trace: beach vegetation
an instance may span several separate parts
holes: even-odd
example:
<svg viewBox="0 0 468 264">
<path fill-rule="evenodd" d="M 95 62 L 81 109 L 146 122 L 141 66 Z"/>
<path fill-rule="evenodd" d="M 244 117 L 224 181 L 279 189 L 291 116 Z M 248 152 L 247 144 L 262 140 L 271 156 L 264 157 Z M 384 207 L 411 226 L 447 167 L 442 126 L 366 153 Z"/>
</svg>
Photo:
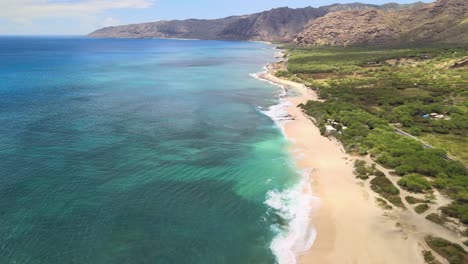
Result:
<svg viewBox="0 0 468 264">
<path fill-rule="evenodd" d="M 447 221 L 447 219 L 443 218 L 437 214 L 436 213 L 432 213 L 428 215 L 427 214 L 426 219 L 432 222 L 440 225 L 444 225 Z"/>
<path fill-rule="evenodd" d="M 431 188 L 436 188 L 451 198 L 454 203 L 443 210 L 444 214 L 456 217 L 465 223 L 468 219 L 468 202 L 466 198 L 468 191 L 468 174 L 464 165 L 460 162 L 449 158 L 447 153 L 467 163 L 465 152 L 468 147 L 466 137 L 468 133 L 468 71 L 464 68 L 453 68 L 454 63 L 468 56 L 468 49 L 462 47 L 456 48 L 367 49 L 355 48 L 298 48 L 292 50 L 287 70 L 305 84 L 315 90 L 323 101 L 310 101 L 302 105 L 303 111 L 315 119 L 323 133 L 328 120 L 333 120 L 346 128 L 333 135 L 342 142 L 347 152 L 359 155 L 370 155 L 378 163 L 402 177 L 398 184 L 403 188 L 415 192 L 430 192 Z M 376 191 L 389 201 L 393 203 L 387 196 L 395 197 L 392 190 L 382 177 L 376 177 L 371 184 Z M 429 147 L 400 131 L 421 137 L 434 147 Z M 359 170 L 364 177 L 369 176 L 362 166 Z"/>
<path fill-rule="evenodd" d="M 424 250 L 423 252 L 423 256 L 425 261 L 425 263 L 430 264 L 440 264 L 440 262 L 433 256 L 432 252 L 428 250 Z"/>
<path fill-rule="evenodd" d="M 428 236 L 424 239 L 429 247 L 443 257 L 447 259 L 450 264 L 461 264 L 468 263 L 468 254 L 465 249 L 461 246 L 457 244 L 453 243 L 442 238 L 432 236 Z"/>
<path fill-rule="evenodd" d="M 462 223 L 467 224 L 468 224 L 468 203 L 465 201 L 455 201 L 450 204 L 441 208 L 442 213 L 447 216 L 452 217 L 459 219 Z"/>
<path fill-rule="evenodd" d="M 405 199 L 409 204 L 415 204 L 424 203 L 427 201 L 422 199 L 421 199 L 411 196 L 406 196 Z"/>
<path fill-rule="evenodd" d="M 426 191 L 431 189 L 432 187 L 429 181 L 419 175 L 415 174 L 409 174 L 398 181 L 398 186 L 399 184 L 402 188 L 411 192 L 420 193 L 422 193 Z"/>
<path fill-rule="evenodd" d="M 354 171 L 357 177 L 364 180 L 369 179 L 370 176 L 373 175 L 378 174 L 375 168 L 376 167 L 368 166 L 366 162 L 362 160 L 356 160 L 354 164 L 355 170 L 356 171 Z"/>
<path fill-rule="evenodd" d="M 425 203 L 423 204 L 417 205 L 414 209 L 416 213 L 421 214 L 425 212 L 431 208 L 426 204 Z"/>
<path fill-rule="evenodd" d="M 385 177 L 385 173 L 380 170 L 376 169 L 374 171 L 374 175 L 377 177 Z"/>
<path fill-rule="evenodd" d="M 386 200 L 379 197 L 377 197 L 376 200 L 378 205 L 385 210 L 392 210 L 393 208 Z"/>
<path fill-rule="evenodd" d="M 290 72 L 282 70 L 278 70 L 275 74 L 276 77 L 288 78 L 292 76 L 292 74 Z"/>
<path fill-rule="evenodd" d="M 371 189 L 386 199 L 391 203 L 396 206 L 401 208 L 405 208 L 405 207 L 401 199 L 399 194 L 400 192 L 398 188 L 393 185 L 393 184 L 388 178 L 384 177 L 375 177 L 375 178 L 371 180 L 370 185 L 371 183 Z"/>
</svg>

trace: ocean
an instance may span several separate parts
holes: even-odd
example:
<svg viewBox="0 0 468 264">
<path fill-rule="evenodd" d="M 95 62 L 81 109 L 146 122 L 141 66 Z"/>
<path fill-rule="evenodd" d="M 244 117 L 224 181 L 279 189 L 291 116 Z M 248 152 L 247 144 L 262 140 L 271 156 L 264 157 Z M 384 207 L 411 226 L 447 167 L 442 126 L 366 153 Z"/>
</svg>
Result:
<svg viewBox="0 0 468 264">
<path fill-rule="evenodd" d="M 297 187 L 303 177 L 295 169 L 288 151 L 288 142 L 273 119 L 263 112 L 279 102 L 280 88 L 253 78 L 250 74 L 262 71 L 265 64 L 273 60 L 274 47 L 266 44 L 249 42 L 105 39 L 92 39 L 81 37 L 0 37 L 0 264 L 61 264 L 65 263 L 90 264 L 149 263 L 214 264 L 279 263 L 292 262 L 290 242 L 285 241 L 291 231 L 297 208 Z"/>
</svg>

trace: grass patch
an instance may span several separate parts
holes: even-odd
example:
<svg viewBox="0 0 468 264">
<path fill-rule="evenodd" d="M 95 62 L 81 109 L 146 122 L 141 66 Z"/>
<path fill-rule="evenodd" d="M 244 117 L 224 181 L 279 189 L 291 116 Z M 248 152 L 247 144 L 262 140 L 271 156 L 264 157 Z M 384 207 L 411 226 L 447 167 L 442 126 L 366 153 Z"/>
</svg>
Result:
<svg viewBox="0 0 468 264">
<path fill-rule="evenodd" d="M 428 215 L 427 214 L 426 219 L 432 222 L 440 225 L 443 225 L 448 221 L 444 218 L 443 218 L 437 214 L 436 213 L 432 213 Z"/>
<path fill-rule="evenodd" d="M 461 198 L 459 201 L 455 201 L 450 204 L 450 205 L 442 207 L 441 209 L 444 215 L 460 219 L 461 223 L 468 224 L 468 203 L 466 199 L 462 200 Z"/>
<path fill-rule="evenodd" d="M 409 204 L 415 204 L 422 203 L 426 203 L 426 200 L 421 199 L 411 196 L 406 196 L 405 199 Z"/>
<path fill-rule="evenodd" d="M 421 51 L 408 49 L 393 49 L 381 50 L 377 49 L 373 50 L 358 48 L 315 48 L 311 49 L 305 48 L 297 48 L 291 55 L 289 61 L 288 70 L 293 73 L 318 73 L 339 71 L 341 72 L 355 70 L 361 67 L 373 67 L 384 64 L 387 59 L 398 58 L 404 56 L 417 56 L 424 52 Z"/>
<path fill-rule="evenodd" d="M 421 204 L 419 205 L 414 208 L 415 212 L 418 212 L 416 213 L 421 214 L 425 212 L 431 208 L 426 204 Z"/>
<path fill-rule="evenodd" d="M 354 164 L 354 168 L 355 168 L 354 172 L 357 178 L 359 178 L 365 180 L 370 179 L 368 178 L 372 175 L 378 176 L 382 176 L 383 172 L 379 171 L 375 169 L 375 166 L 368 166 L 365 161 L 361 160 L 356 160 Z"/>
<path fill-rule="evenodd" d="M 448 260 L 450 264 L 463 264 L 468 263 L 468 255 L 462 246 L 451 242 L 441 238 L 430 236 L 428 236 L 424 239 L 430 248 Z"/>
<path fill-rule="evenodd" d="M 423 256 L 425 261 L 425 263 L 432 264 L 440 264 L 440 262 L 436 260 L 431 251 L 424 250 L 423 252 Z"/>
<path fill-rule="evenodd" d="M 452 155 L 460 159 L 466 163 L 468 163 L 468 151 L 466 151 L 468 148 L 468 137 L 462 135 L 442 134 L 433 134 L 423 133 L 420 138 L 435 147 L 444 149 L 448 151 Z"/>
<path fill-rule="evenodd" d="M 387 201 L 379 197 L 376 198 L 378 206 L 385 210 L 391 210 L 394 208 L 390 205 L 389 205 Z"/>
<path fill-rule="evenodd" d="M 388 178 L 384 177 L 377 177 L 373 179 L 372 179 L 370 183 L 371 183 L 371 189 L 382 196 L 394 205 L 398 207 L 405 208 L 405 207 L 399 195 L 399 189 L 395 187 L 391 181 Z"/>
</svg>

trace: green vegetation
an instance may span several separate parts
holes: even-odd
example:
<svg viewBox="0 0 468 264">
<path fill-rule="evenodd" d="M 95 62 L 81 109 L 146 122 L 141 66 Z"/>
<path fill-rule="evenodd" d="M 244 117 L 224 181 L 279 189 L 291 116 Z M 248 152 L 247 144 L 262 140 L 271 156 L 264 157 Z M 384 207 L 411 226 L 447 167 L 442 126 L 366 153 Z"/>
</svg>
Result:
<svg viewBox="0 0 468 264">
<path fill-rule="evenodd" d="M 468 151 L 465 149 L 468 145 L 468 136 L 461 137 L 456 135 L 447 134 L 427 133 L 423 133 L 420 137 L 421 139 L 435 147 L 440 148 L 446 149 L 450 154 L 464 161 L 468 161 Z"/>
<path fill-rule="evenodd" d="M 392 206 L 387 203 L 387 201 L 379 197 L 376 198 L 376 199 L 379 206 L 384 209 L 387 210 L 392 210 L 393 208 Z"/>
<path fill-rule="evenodd" d="M 431 264 L 440 264 L 440 262 L 436 260 L 431 251 L 424 250 L 423 252 L 423 256 L 426 263 Z"/>
<path fill-rule="evenodd" d="M 388 59 L 405 56 L 413 56 L 423 54 L 423 52 L 413 52 L 415 51 L 410 49 L 382 50 L 371 50 L 360 48 L 349 48 L 345 49 L 339 48 L 317 48 L 313 49 L 303 48 L 299 48 L 292 53 L 289 60 L 290 64 L 288 68 L 288 71 L 294 74 L 306 73 L 341 72 L 350 73 L 359 70 L 359 66 L 374 66 L 379 64 Z"/>
<path fill-rule="evenodd" d="M 448 260 L 450 264 L 459 264 L 468 263 L 468 256 L 467 252 L 463 248 L 463 247 L 459 245 L 446 240 L 441 238 L 430 236 L 428 236 L 424 239 L 430 248 Z"/>
<path fill-rule="evenodd" d="M 437 214 L 436 213 L 432 213 L 428 215 L 427 214 L 426 219 L 432 222 L 440 225 L 444 225 L 447 220 L 441 217 Z"/>
<path fill-rule="evenodd" d="M 416 135 L 432 132 L 442 135 L 453 135 L 445 140 L 454 143 L 462 142 L 467 133 L 468 127 L 468 105 L 466 100 L 468 80 L 468 71 L 462 68 L 450 69 L 450 65 L 468 55 L 466 49 L 405 49 L 383 50 L 341 49 L 300 49 L 292 52 L 288 68 L 290 74 L 295 74 L 319 92 L 320 96 L 325 99 L 332 99 L 350 103 L 380 118 L 384 119 L 386 123 L 394 123 L 399 125 L 405 130 Z M 437 118 L 423 117 L 432 113 L 444 116 Z M 464 149 L 468 148 L 468 142 L 463 141 Z"/>
<path fill-rule="evenodd" d="M 422 199 L 421 199 L 410 196 L 406 196 L 405 199 L 409 204 L 413 204 L 424 203 L 427 201 Z"/>
<path fill-rule="evenodd" d="M 459 218 L 463 223 L 468 223 L 468 175 L 465 166 L 459 162 L 447 159 L 447 151 L 466 161 L 462 153 L 466 155 L 468 128 L 468 71 L 465 67 L 457 68 L 450 67 L 468 56 L 468 48 L 392 49 L 373 50 L 354 48 L 300 48 L 291 51 L 287 75 L 298 79 L 316 91 L 325 102 L 311 101 L 301 106 L 307 114 L 314 117 L 322 131 L 331 123 L 337 130 L 336 137 L 342 142 L 348 152 L 363 155 L 370 154 L 379 164 L 394 170 L 396 174 L 402 176 L 399 185 L 408 190 L 415 192 L 427 192 L 434 187 L 451 197 L 455 201 L 442 211 L 447 215 Z M 372 188 L 393 204 L 398 196 L 394 194 L 394 186 L 384 177 L 378 177 L 371 181 Z M 441 149 L 426 148 L 415 139 L 395 133 L 397 128 L 416 136 L 420 136 Z M 359 166 L 360 175 L 365 178 L 371 175 Z"/>
<path fill-rule="evenodd" d="M 372 165 L 374 166 L 367 166 L 366 162 L 362 160 L 356 160 L 354 164 L 355 171 L 354 172 L 358 178 L 365 180 L 370 178 L 369 177 L 373 175 L 379 177 L 385 176 L 385 174 L 381 171 L 380 171 L 375 168 L 375 164 Z"/>
<path fill-rule="evenodd" d="M 354 171 L 357 177 L 361 179 L 368 179 L 370 174 L 372 173 L 372 170 L 368 168 L 371 168 L 367 166 L 366 167 L 366 162 L 361 160 L 356 160 L 354 164 L 355 171 Z"/>
<path fill-rule="evenodd" d="M 431 208 L 426 204 L 419 204 L 421 205 L 417 205 L 414 209 L 416 213 L 417 212 L 419 214 L 421 214 L 425 212 Z"/>
<path fill-rule="evenodd" d="M 441 208 L 442 212 L 446 215 L 452 217 L 460 219 L 462 223 L 467 224 L 468 224 L 468 206 L 466 206 L 466 205 L 468 201 L 466 196 L 464 197 L 460 197 L 460 198 L 449 205 Z"/>
<path fill-rule="evenodd" d="M 395 187 L 391 181 L 388 178 L 384 177 L 376 177 L 370 181 L 372 190 L 381 195 L 390 202 L 396 206 L 403 208 L 405 208 L 405 207 L 399 195 L 399 189 Z"/>
<path fill-rule="evenodd" d="M 427 190 L 430 190 L 432 187 L 429 181 L 428 181 L 424 178 L 416 174 L 411 174 L 404 177 L 398 181 L 398 184 L 403 188 L 409 191 L 417 193 L 422 193 Z"/>
<path fill-rule="evenodd" d="M 286 71 L 281 70 L 277 71 L 275 75 L 277 76 L 275 77 L 284 77 L 288 78 L 292 76 L 292 74 L 287 71 Z"/>
</svg>

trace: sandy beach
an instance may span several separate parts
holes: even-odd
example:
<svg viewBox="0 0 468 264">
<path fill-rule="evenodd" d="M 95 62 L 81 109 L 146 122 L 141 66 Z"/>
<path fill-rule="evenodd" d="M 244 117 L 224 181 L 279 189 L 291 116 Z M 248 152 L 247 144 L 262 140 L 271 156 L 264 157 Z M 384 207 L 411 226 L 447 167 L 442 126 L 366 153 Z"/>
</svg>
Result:
<svg viewBox="0 0 468 264">
<path fill-rule="evenodd" d="M 425 263 L 421 251 L 423 246 L 416 237 L 407 235 L 393 218 L 383 215 L 386 213 L 374 202 L 375 194 L 358 181 L 353 173 L 353 157 L 347 154 L 339 142 L 330 139 L 321 135 L 319 130 L 297 105 L 312 100 L 318 100 L 317 95 L 311 90 L 301 84 L 277 78 L 271 73 L 273 66 L 269 65 L 269 72 L 260 74 L 259 77 L 289 89 L 295 89 L 300 95 L 286 98 L 290 104 L 287 110 L 292 120 L 286 123 L 284 129 L 286 135 L 291 141 L 291 153 L 296 156 L 297 167 L 304 170 L 313 171 L 309 177 L 314 195 L 319 196 L 319 203 L 313 211 L 311 217 L 311 227 L 317 230 L 317 238 L 311 249 L 298 255 L 298 263 L 341 264 L 348 263 L 371 264 L 386 263 L 390 264 L 401 263 Z"/>
</svg>

